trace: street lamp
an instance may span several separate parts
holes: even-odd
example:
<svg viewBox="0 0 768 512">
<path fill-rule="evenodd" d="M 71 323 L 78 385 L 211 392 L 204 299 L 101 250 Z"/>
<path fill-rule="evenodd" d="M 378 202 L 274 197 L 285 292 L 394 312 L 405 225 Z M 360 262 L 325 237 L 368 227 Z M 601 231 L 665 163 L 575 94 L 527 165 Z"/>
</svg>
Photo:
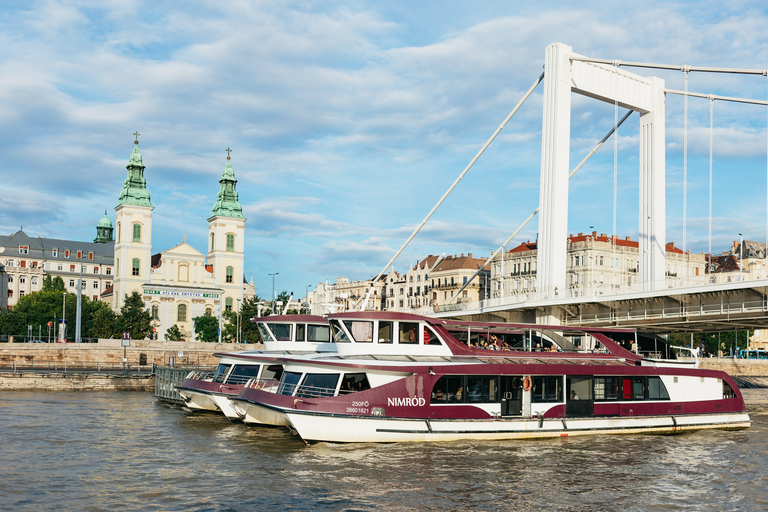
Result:
<svg viewBox="0 0 768 512">
<path fill-rule="evenodd" d="M 62 342 L 66 342 L 66 328 L 65 311 L 66 297 L 67 293 L 63 291 L 63 296 L 62 317 L 62 326 L 60 334 L 62 335 Z"/>
<path fill-rule="evenodd" d="M 237 312 L 237 327 L 236 325 L 237 330 L 236 337 L 238 345 L 240 343 L 241 333 L 240 326 L 241 328 L 241 299 L 237 298 L 238 311 Z"/>
<path fill-rule="evenodd" d="M 310 314 L 311 313 L 309 305 L 308 291 L 309 289 L 312 285 L 311 284 L 306 286 L 305 296 L 306 304 L 307 314 Z"/>
<path fill-rule="evenodd" d="M 740 248 L 739 269 L 740 272 L 739 277 L 739 281 L 741 282 L 743 278 L 742 279 L 743 259 L 743 236 L 741 232 L 739 232 L 740 240 L 740 244 L 739 248 Z"/>
<path fill-rule="evenodd" d="M 273 282 L 272 286 L 273 292 L 272 311 L 271 314 L 274 315 L 275 313 L 274 309 L 275 307 L 276 294 L 275 293 L 275 278 L 274 276 L 279 274 L 279 272 L 268 274 L 268 275 L 272 276 L 272 280 Z"/>
</svg>

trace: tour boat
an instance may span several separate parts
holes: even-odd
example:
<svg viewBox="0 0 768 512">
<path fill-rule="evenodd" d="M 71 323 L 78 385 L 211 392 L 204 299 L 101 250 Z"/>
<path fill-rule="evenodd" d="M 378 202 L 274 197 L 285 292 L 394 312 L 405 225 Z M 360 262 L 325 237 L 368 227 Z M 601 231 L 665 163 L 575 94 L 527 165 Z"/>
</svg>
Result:
<svg viewBox="0 0 768 512">
<path fill-rule="evenodd" d="M 286 356 L 280 381 L 250 380 L 237 399 L 238 404 L 247 403 L 270 424 L 286 424 L 306 442 L 373 442 L 523 439 L 597 434 L 672 433 L 709 428 L 746 429 L 751 423 L 738 387 L 727 373 L 693 367 L 686 361 L 678 361 L 662 339 L 626 329 L 469 322 L 389 312 L 353 312 L 327 315 L 337 352 L 306 359 Z"/>
<path fill-rule="evenodd" d="M 236 421 L 243 419 L 243 415 L 234 406 L 230 398 L 238 396 L 247 381 L 253 378 L 257 378 L 264 382 L 275 381 L 281 377 L 283 365 L 282 360 L 285 356 L 298 357 L 335 351 L 335 344 L 330 341 L 330 330 L 326 319 L 318 316 L 304 315 L 277 315 L 254 319 L 263 339 L 264 350 L 253 350 L 216 354 L 221 359 L 215 372 L 191 371 L 182 384 L 176 387 L 189 409 L 195 411 L 222 412 L 229 420 Z"/>
</svg>

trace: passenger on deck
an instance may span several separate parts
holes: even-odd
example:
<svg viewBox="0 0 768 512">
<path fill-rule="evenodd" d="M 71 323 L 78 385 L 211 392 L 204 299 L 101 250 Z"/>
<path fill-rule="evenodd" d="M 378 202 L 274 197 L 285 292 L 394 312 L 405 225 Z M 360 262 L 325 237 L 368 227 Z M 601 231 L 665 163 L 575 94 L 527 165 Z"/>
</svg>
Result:
<svg viewBox="0 0 768 512">
<path fill-rule="evenodd" d="M 575 390 L 571 390 L 571 400 L 580 400 L 580 399 Z"/>
</svg>

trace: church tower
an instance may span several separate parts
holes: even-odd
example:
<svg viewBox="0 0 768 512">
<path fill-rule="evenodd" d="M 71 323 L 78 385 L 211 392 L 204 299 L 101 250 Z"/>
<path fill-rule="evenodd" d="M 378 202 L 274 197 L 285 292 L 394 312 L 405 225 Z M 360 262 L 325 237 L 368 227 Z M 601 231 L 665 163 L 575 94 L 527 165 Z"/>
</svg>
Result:
<svg viewBox="0 0 768 512">
<path fill-rule="evenodd" d="M 240 303 L 243 299 L 244 253 L 244 228 L 245 220 L 236 190 L 237 181 L 231 166 L 229 153 L 231 149 L 227 149 L 227 163 L 220 180 L 220 189 L 209 220 L 208 247 L 207 263 L 211 265 L 216 287 L 224 290 L 221 304 L 223 310 L 238 311 Z"/>
<path fill-rule="evenodd" d="M 150 201 L 150 196 L 143 173 L 145 168 L 138 147 L 138 133 L 133 133 L 136 137 L 134 149 L 127 167 L 128 174 L 116 208 L 116 235 L 114 248 L 115 254 L 115 273 L 113 299 L 113 310 L 118 311 L 124 302 L 125 296 L 135 291 L 142 293 L 142 285 L 150 280 L 152 217 L 153 206 Z"/>
</svg>

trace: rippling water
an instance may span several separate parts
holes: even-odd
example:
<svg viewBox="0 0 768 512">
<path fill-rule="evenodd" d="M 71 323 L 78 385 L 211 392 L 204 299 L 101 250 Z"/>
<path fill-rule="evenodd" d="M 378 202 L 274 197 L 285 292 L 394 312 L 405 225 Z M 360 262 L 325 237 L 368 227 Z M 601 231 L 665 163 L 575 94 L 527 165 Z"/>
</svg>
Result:
<svg viewBox="0 0 768 512">
<path fill-rule="evenodd" d="M 299 510 L 557 510 L 575 511 L 768 510 L 768 390 L 744 390 L 754 427 L 740 432 L 704 431 L 673 436 L 605 436 L 533 441 L 435 443 L 431 444 L 347 445 L 318 444 L 309 447 L 283 429 L 246 427 L 229 423 L 223 416 L 190 413 L 157 402 L 151 394 L 133 392 L 7 392 L 0 394 L 0 443 L 3 463 L 0 478 L 0 510 L 85 510 L 184 510 L 207 511 Z"/>
</svg>

